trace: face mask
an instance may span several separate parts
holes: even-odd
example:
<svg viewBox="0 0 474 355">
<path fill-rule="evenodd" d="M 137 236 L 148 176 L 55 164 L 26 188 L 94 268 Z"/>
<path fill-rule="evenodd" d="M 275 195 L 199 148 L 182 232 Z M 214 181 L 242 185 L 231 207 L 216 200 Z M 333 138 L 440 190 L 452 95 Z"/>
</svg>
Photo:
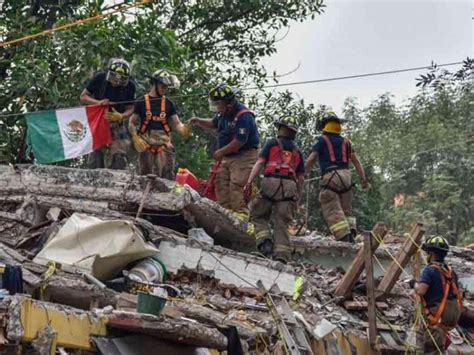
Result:
<svg viewBox="0 0 474 355">
<path fill-rule="evenodd" d="M 178 78 L 175 75 L 169 74 L 165 76 L 160 76 L 158 80 L 163 84 L 170 88 L 175 89 L 179 89 L 180 87 L 180 82 Z"/>
<path fill-rule="evenodd" d="M 228 111 L 228 105 L 226 102 L 218 101 L 217 102 L 210 99 L 208 100 L 209 104 L 209 108 L 211 112 L 220 113 L 224 113 Z"/>
<path fill-rule="evenodd" d="M 129 76 L 119 74 L 113 71 L 108 70 L 110 71 L 107 72 L 106 80 L 115 86 L 125 86 L 128 84 L 129 80 Z"/>
</svg>

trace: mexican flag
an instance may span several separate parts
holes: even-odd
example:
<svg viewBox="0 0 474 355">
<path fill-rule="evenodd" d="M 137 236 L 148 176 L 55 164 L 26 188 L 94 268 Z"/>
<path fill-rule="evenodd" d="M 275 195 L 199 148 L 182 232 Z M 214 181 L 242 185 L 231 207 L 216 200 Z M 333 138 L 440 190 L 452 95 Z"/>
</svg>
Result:
<svg viewBox="0 0 474 355">
<path fill-rule="evenodd" d="M 26 120 L 28 128 L 28 139 L 37 162 L 41 164 L 56 162 L 85 155 L 107 144 L 111 144 L 111 135 L 109 123 L 105 118 L 108 106 L 89 106 L 67 109 L 62 109 L 54 111 L 46 111 L 26 114 Z"/>
</svg>

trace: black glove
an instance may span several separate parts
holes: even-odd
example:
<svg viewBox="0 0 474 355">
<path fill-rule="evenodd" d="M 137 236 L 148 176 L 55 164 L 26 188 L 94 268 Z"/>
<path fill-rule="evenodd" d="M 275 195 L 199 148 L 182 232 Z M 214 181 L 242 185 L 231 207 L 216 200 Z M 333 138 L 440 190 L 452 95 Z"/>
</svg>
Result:
<svg viewBox="0 0 474 355">
<path fill-rule="evenodd" d="M 411 279 L 410 281 L 409 279 L 409 285 L 411 289 L 414 289 L 416 282 L 416 280 L 415 279 Z"/>
</svg>

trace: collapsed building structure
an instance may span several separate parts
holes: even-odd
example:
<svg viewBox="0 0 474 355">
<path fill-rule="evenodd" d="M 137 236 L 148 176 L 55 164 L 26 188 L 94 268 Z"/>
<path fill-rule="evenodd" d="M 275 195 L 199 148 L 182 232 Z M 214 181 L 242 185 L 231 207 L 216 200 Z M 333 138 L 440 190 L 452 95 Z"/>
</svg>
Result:
<svg viewBox="0 0 474 355">
<path fill-rule="evenodd" d="M 368 249 L 361 243 L 354 245 L 334 241 L 314 233 L 293 239 L 296 251 L 294 261 L 287 265 L 253 254 L 254 241 L 248 233 L 248 225 L 215 203 L 202 197 L 189 187 L 152 176 L 138 176 L 128 171 L 88 170 L 51 166 L 4 166 L 0 167 L 0 263 L 10 269 L 20 266 L 22 284 L 14 295 L 3 292 L 0 307 L 2 318 L 0 342 L 7 350 L 46 354 L 77 352 L 111 354 L 144 354 L 156 352 L 166 354 L 244 353 L 339 354 L 403 353 L 414 350 L 416 329 L 414 300 L 408 282 L 417 268 L 411 261 L 423 232 L 422 225 L 415 226 L 408 237 L 400 243 L 384 243 L 383 238 L 388 232 L 385 226 L 377 224 L 367 238 L 373 243 Z M 465 289 L 465 307 L 460 324 L 459 336 L 449 348 L 449 353 L 470 354 L 473 350 L 474 328 L 473 287 L 474 251 L 454 247 L 450 259 Z M 130 281 L 127 276 L 140 261 L 152 256 L 158 258 L 167 277 L 144 286 Z M 150 293 L 150 287 L 166 290 L 159 298 L 167 303 L 157 312 L 143 310 L 144 294 Z M 374 261 L 375 285 L 366 284 L 364 270 L 368 254 Z"/>
</svg>

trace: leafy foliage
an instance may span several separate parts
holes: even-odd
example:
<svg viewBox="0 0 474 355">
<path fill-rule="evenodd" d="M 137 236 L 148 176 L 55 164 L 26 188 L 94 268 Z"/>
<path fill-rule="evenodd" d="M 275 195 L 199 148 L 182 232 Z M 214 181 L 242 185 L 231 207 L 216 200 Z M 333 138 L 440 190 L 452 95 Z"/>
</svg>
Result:
<svg viewBox="0 0 474 355">
<path fill-rule="evenodd" d="M 280 31 L 292 20 L 302 21 L 321 13 L 324 8 L 321 0 L 230 0 L 176 1 L 157 0 L 145 6 L 20 44 L 0 49 L 0 161 L 16 163 L 32 161 L 26 150 L 24 112 L 75 106 L 79 104 L 78 97 L 87 80 L 112 57 L 123 57 L 132 63 L 140 95 L 149 88 L 145 75 L 161 67 L 176 71 L 183 84 L 181 91 L 169 93 L 179 106 L 181 118 L 209 115 L 206 97 L 209 86 L 223 80 L 239 85 L 261 88 L 272 79 L 259 62 L 262 57 L 274 53 Z M 473 60 L 468 58 L 460 70 L 452 73 L 436 66 L 418 78 L 419 93 L 402 107 L 397 107 L 389 94 L 383 94 L 366 108 L 359 108 L 356 99 L 348 98 L 344 106 L 344 116 L 350 120 L 344 128 L 361 159 L 372 186 L 369 192 L 356 191 L 354 209 L 361 227 L 368 229 L 378 221 L 386 221 L 396 231 L 405 231 L 412 221 L 423 220 L 429 232 L 447 235 L 453 243 L 474 241 L 474 201 L 472 92 Z M 4 42 L 103 12 L 107 8 L 103 0 L 84 2 L 76 0 L 21 1 L 5 0 L 0 5 L 0 38 Z M 277 117 L 289 115 L 296 117 L 300 126 L 298 144 L 307 157 L 317 136 L 316 122 L 329 109 L 324 106 L 317 107 L 295 98 L 290 92 L 276 93 L 249 90 L 243 92 L 242 99 L 256 112 L 263 139 L 275 134 L 273 123 Z M 174 141 L 178 155 L 178 165 L 187 167 L 203 179 L 207 174 L 216 137 L 197 129 L 194 138 L 186 142 L 177 137 Z M 300 217 L 308 220 L 310 228 L 325 229 L 317 199 L 319 171 L 315 170 L 306 184 L 305 209 Z M 84 158 L 65 163 L 81 167 Z"/>
<path fill-rule="evenodd" d="M 411 223 L 419 220 L 423 221 L 429 234 L 441 234 L 447 236 L 453 243 L 466 241 L 472 237 L 473 216 L 473 153 L 472 86 L 472 60 L 467 58 L 462 69 L 454 73 L 444 70 L 440 72 L 435 67 L 419 79 L 426 82 L 421 91 L 402 108 L 398 108 L 393 105 L 389 95 L 382 95 L 364 110 L 359 110 L 353 100 L 347 100 L 345 107 L 346 117 L 351 119 L 352 124 L 348 127 L 352 139 L 365 166 L 368 171 L 373 188 L 367 197 L 363 195 L 355 202 L 359 217 L 374 217 L 387 222 L 398 232 L 406 231 Z M 402 199 L 395 206 L 394 199 Z M 360 210 L 363 206 L 371 208 Z"/>
</svg>

